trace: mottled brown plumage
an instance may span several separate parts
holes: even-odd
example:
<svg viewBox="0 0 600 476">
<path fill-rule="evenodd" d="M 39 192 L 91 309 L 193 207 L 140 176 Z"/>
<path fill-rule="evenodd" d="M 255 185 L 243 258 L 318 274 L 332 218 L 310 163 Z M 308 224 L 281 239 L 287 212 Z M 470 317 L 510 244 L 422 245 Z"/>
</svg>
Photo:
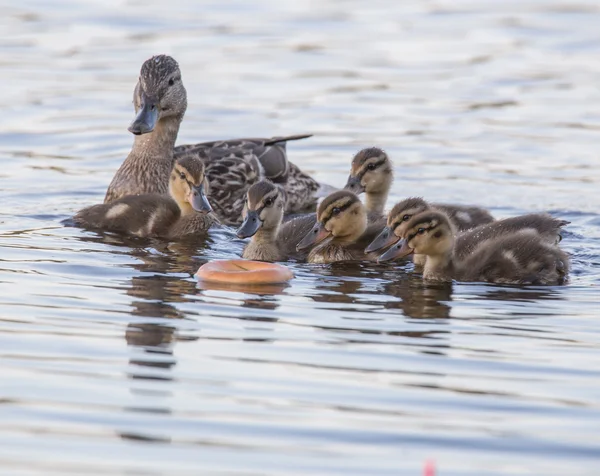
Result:
<svg viewBox="0 0 600 476">
<path fill-rule="evenodd" d="M 286 197 L 285 214 L 292 214 L 314 209 L 317 199 L 316 194 L 320 188 L 319 184 L 287 159 L 286 147 L 287 141 L 302 139 L 310 136 L 299 135 L 268 139 L 240 139 L 225 141 L 218 141 L 175 147 L 175 157 L 194 156 L 201 158 L 207 166 L 207 174 L 213 190 L 213 203 L 215 211 L 223 223 L 230 225 L 240 224 L 247 189 L 264 178 L 280 185 L 285 192 Z"/>
<path fill-rule="evenodd" d="M 217 219 L 209 212 L 210 208 L 204 194 L 207 184 L 204 173 L 204 166 L 198 159 L 184 158 L 176 162 L 170 175 L 170 195 L 154 194 L 129 195 L 108 203 L 88 207 L 78 212 L 73 219 L 76 224 L 83 227 L 133 235 L 141 237 L 154 237 L 172 240 L 203 235 Z"/>
</svg>

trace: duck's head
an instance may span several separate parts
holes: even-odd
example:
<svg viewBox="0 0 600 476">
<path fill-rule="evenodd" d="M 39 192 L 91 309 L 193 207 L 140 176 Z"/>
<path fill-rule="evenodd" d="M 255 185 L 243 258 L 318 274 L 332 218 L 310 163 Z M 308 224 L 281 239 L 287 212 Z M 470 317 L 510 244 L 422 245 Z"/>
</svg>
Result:
<svg viewBox="0 0 600 476">
<path fill-rule="evenodd" d="M 362 193 L 373 194 L 382 194 L 387 196 L 393 180 L 393 168 L 390 160 L 388 156 L 382 149 L 375 147 L 363 149 L 356 154 L 352 161 L 350 174 L 347 183 L 344 188 L 358 195 Z"/>
<path fill-rule="evenodd" d="M 181 74 L 178 64 L 172 57 L 165 55 L 156 55 L 144 62 L 141 69 L 139 79 L 134 91 L 133 101 L 137 115 L 129 127 L 129 131 L 136 135 L 149 133 L 153 131 L 160 120 L 170 117 L 182 119 L 187 107 L 187 94 L 181 79 Z"/>
<path fill-rule="evenodd" d="M 430 209 L 430 205 L 420 197 L 410 197 L 396 204 L 388 214 L 386 227 L 381 232 L 365 250 L 366 253 L 378 251 L 386 248 L 394 244 L 404 237 L 406 232 L 408 223 L 414 216 Z"/>
<path fill-rule="evenodd" d="M 243 213 L 243 217 L 244 221 L 237 231 L 238 238 L 247 238 L 256 234 L 259 229 L 277 230 L 282 220 L 285 203 L 285 198 L 282 189 L 271 182 L 266 180 L 262 180 L 252 185 L 247 192 L 247 198 Z"/>
<path fill-rule="evenodd" d="M 454 236 L 455 232 L 447 216 L 443 213 L 429 210 L 414 216 L 406 225 L 403 240 L 395 244 L 378 258 L 378 262 L 389 261 L 407 256 L 413 253 L 429 256 L 437 256 L 446 255 L 452 251 L 454 242 Z"/>
<path fill-rule="evenodd" d="M 341 190 L 331 194 L 324 199 L 319 206 L 317 212 L 317 222 L 308 234 L 297 245 L 297 250 L 302 250 L 320 243 L 327 239 L 334 241 L 341 244 L 349 244 L 354 242 L 360 238 L 367 228 L 367 213 L 365 207 L 354 193 L 346 190 Z"/>
<path fill-rule="evenodd" d="M 169 184 L 169 190 L 172 197 L 178 204 L 184 213 L 194 210 L 203 213 L 210 213 L 212 209 L 207 198 L 209 191 L 208 181 L 205 176 L 205 168 L 203 163 L 198 157 L 188 157 L 179 158 L 175 163 L 171 172 Z"/>
</svg>

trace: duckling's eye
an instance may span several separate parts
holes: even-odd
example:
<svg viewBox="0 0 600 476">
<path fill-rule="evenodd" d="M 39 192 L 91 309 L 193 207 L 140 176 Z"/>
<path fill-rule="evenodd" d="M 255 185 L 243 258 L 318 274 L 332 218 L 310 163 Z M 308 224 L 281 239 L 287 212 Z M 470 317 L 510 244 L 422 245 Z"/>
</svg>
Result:
<svg viewBox="0 0 600 476">
<path fill-rule="evenodd" d="M 172 86 L 174 83 L 174 79 L 172 78 L 170 78 L 168 82 L 169 86 Z"/>
<path fill-rule="evenodd" d="M 337 215 L 341 212 L 340 208 L 336 207 L 332 209 L 332 215 Z"/>
<path fill-rule="evenodd" d="M 404 215 L 402 220 L 404 221 L 408 221 L 411 217 L 412 216 L 407 214 L 405 215 Z"/>
<path fill-rule="evenodd" d="M 370 163 L 369 165 L 368 163 L 367 169 L 371 171 L 374 170 L 375 170 L 376 166 L 374 163 Z"/>
<path fill-rule="evenodd" d="M 183 180 L 187 179 L 186 178 L 185 173 L 181 172 L 180 174 L 180 178 Z"/>
<path fill-rule="evenodd" d="M 417 233 L 421 235 L 425 233 L 426 230 L 423 228 L 419 228 L 417 231 Z"/>
<path fill-rule="evenodd" d="M 268 207 L 272 206 L 273 204 L 273 199 L 271 198 L 267 198 L 264 202 L 265 206 Z"/>
</svg>

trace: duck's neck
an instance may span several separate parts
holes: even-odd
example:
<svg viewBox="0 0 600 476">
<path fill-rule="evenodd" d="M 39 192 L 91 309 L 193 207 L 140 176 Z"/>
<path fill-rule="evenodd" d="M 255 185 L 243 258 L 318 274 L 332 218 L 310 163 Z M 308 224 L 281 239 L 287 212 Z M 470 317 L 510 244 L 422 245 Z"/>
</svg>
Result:
<svg viewBox="0 0 600 476">
<path fill-rule="evenodd" d="M 444 254 L 433 255 L 427 256 L 423 271 L 423 278 L 426 279 L 444 281 L 451 281 L 453 278 L 455 269 L 452 250 Z"/>
<path fill-rule="evenodd" d="M 277 242 L 276 240 L 279 228 L 279 225 L 272 226 L 268 226 L 264 224 L 255 234 L 252 239 L 253 242 L 258 245 L 271 245 Z"/>
<path fill-rule="evenodd" d="M 196 212 L 188 201 L 177 201 L 178 204 L 181 212 L 181 216 L 184 217 L 191 216 L 196 213 Z"/>
<path fill-rule="evenodd" d="M 383 193 L 365 193 L 365 205 L 367 210 L 370 214 L 374 214 L 383 215 L 384 209 L 387 199 L 387 191 Z"/>
<path fill-rule="evenodd" d="M 154 161 L 159 160 L 172 163 L 173 151 L 177 137 L 182 117 L 178 116 L 171 116 L 162 119 L 157 123 L 153 132 L 135 136 L 133 148 L 131 154 L 149 158 Z"/>
</svg>

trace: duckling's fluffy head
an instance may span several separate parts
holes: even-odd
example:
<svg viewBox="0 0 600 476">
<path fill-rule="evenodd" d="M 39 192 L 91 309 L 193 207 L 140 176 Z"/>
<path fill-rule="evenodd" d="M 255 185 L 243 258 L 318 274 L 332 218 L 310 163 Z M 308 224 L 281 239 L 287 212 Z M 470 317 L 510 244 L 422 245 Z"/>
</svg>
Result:
<svg viewBox="0 0 600 476">
<path fill-rule="evenodd" d="M 238 230 L 238 236 L 241 238 L 252 236 L 261 228 L 268 230 L 277 230 L 281 222 L 285 205 L 285 197 L 282 189 L 271 182 L 266 180 L 262 180 L 252 185 L 248 190 L 247 195 L 247 200 L 243 212 L 244 221 Z"/>
<path fill-rule="evenodd" d="M 387 226 L 397 237 L 402 238 L 404 237 L 407 230 L 407 226 L 410 220 L 415 216 L 431 209 L 431 206 L 423 199 L 419 197 L 410 197 L 396 204 L 389 212 L 387 220 Z"/>
<path fill-rule="evenodd" d="M 365 208 L 357 196 L 351 192 L 346 190 L 342 190 L 333 193 L 326 197 L 318 207 L 317 218 L 322 227 L 330 233 L 337 241 L 348 242 L 354 242 L 364 233 L 367 227 L 367 213 Z"/>
<path fill-rule="evenodd" d="M 157 55 L 145 61 L 142 65 L 138 82 L 135 87 L 133 99 L 135 109 L 138 116 L 129 129 L 135 134 L 142 134 L 152 132 L 157 123 L 162 119 L 174 116 L 182 119 L 187 107 L 187 94 L 181 79 L 181 72 L 178 64 L 172 57 L 165 55 Z"/>
<path fill-rule="evenodd" d="M 345 189 L 357 194 L 365 192 L 368 194 L 383 194 L 387 195 L 391 186 L 393 179 L 393 168 L 390 160 L 388 156 L 382 149 L 375 147 L 363 149 L 356 154 L 352 160 L 351 171 Z"/>
<path fill-rule="evenodd" d="M 198 157 L 186 156 L 177 160 L 174 165 L 170 176 L 169 187 L 170 194 L 184 212 L 188 212 L 192 210 L 207 212 L 211 211 L 206 195 L 210 194 L 208 181 L 205 176 L 205 168 L 203 162 Z"/>
<path fill-rule="evenodd" d="M 435 256 L 447 254 L 451 252 L 454 244 L 454 239 L 455 231 L 448 218 L 444 213 L 435 211 L 426 211 L 415 216 L 407 223 L 404 237 L 405 243 L 415 254 L 422 254 L 428 256 Z"/>
</svg>

